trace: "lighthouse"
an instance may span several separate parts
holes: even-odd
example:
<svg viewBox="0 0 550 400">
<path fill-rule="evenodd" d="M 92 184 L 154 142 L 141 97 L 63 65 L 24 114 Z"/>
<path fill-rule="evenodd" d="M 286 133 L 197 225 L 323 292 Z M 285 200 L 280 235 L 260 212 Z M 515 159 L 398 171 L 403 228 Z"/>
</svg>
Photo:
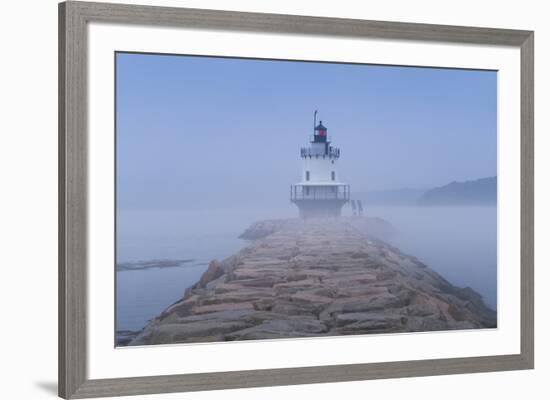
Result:
<svg viewBox="0 0 550 400">
<path fill-rule="evenodd" d="M 300 218 L 325 217 L 340 217 L 342 207 L 350 198 L 350 186 L 340 181 L 337 170 L 337 164 L 340 157 L 340 149 L 332 146 L 327 134 L 327 129 L 320 120 L 317 125 L 317 110 L 314 114 L 313 136 L 308 147 L 301 148 L 300 153 L 302 161 L 302 178 L 300 182 L 290 186 L 290 200 L 299 207 Z"/>
</svg>

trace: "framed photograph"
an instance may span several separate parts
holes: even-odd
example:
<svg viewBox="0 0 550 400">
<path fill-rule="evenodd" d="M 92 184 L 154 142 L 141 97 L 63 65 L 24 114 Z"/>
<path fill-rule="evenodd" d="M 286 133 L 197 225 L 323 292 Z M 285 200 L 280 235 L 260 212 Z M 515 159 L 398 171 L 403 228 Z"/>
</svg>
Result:
<svg viewBox="0 0 550 400">
<path fill-rule="evenodd" d="M 67 1 L 59 6 L 59 395 L 65 399 L 526 369 L 534 368 L 533 299 L 533 89 L 533 31 L 528 31 Z"/>
</svg>

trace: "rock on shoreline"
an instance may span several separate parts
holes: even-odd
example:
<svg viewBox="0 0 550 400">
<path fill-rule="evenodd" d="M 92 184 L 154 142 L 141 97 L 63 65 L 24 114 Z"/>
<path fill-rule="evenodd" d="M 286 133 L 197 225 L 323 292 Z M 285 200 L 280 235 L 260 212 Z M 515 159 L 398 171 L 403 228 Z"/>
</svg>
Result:
<svg viewBox="0 0 550 400">
<path fill-rule="evenodd" d="M 184 259 L 180 260 L 164 259 L 157 259 L 153 260 L 149 260 L 130 262 L 124 262 L 116 264 L 116 271 L 134 271 L 151 269 L 162 268 L 171 268 L 178 267 L 195 262 L 195 259 Z"/>
<path fill-rule="evenodd" d="M 487 328 L 496 327 L 496 312 L 485 306 L 480 295 L 471 289 L 455 287 L 438 274 L 413 257 L 403 254 L 399 250 L 372 238 L 378 235 L 369 235 L 369 223 L 367 217 L 359 227 L 356 219 L 343 218 L 337 219 L 261 221 L 255 224 L 241 236 L 254 241 L 235 255 L 221 261 L 212 261 L 207 270 L 195 285 L 187 290 L 183 298 L 169 307 L 147 325 L 129 345 L 140 345 L 343 335 L 357 334 Z"/>
</svg>

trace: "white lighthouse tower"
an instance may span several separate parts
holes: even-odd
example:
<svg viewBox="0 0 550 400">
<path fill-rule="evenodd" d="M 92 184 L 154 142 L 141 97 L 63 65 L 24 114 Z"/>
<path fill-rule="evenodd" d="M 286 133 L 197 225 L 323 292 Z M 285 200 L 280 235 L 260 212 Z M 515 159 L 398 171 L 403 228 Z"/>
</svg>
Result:
<svg viewBox="0 0 550 400">
<path fill-rule="evenodd" d="M 350 186 L 338 180 L 337 163 L 340 156 L 340 150 L 330 145 L 327 134 L 327 128 L 323 125 L 321 120 L 317 126 L 316 118 L 317 110 L 314 114 L 314 134 L 309 147 L 301 148 L 302 168 L 302 180 L 298 183 L 291 186 L 290 200 L 297 205 L 302 218 L 340 216 L 342 207 L 350 198 Z"/>
</svg>

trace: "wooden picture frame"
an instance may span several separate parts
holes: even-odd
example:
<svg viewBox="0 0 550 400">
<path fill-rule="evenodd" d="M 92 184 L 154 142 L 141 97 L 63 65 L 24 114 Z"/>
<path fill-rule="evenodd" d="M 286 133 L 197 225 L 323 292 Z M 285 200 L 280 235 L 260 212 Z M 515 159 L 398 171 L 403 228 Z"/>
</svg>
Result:
<svg viewBox="0 0 550 400">
<path fill-rule="evenodd" d="M 59 396 L 66 398 L 81 398 L 284 385 L 481 372 L 527 369 L 534 368 L 534 124 L 534 35 L 532 31 L 389 22 L 191 9 L 83 2 L 67 2 L 59 4 Z M 396 39 L 434 42 L 512 46 L 521 50 L 521 354 L 475 357 L 275 369 L 90 380 L 87 376 L 87 193 L 88 166 L 87 161 L 87 24 L 91 22 L 99 22 L 199 28 L 239 31 L 318 35 L 342 37 Z"/>
</svg>

